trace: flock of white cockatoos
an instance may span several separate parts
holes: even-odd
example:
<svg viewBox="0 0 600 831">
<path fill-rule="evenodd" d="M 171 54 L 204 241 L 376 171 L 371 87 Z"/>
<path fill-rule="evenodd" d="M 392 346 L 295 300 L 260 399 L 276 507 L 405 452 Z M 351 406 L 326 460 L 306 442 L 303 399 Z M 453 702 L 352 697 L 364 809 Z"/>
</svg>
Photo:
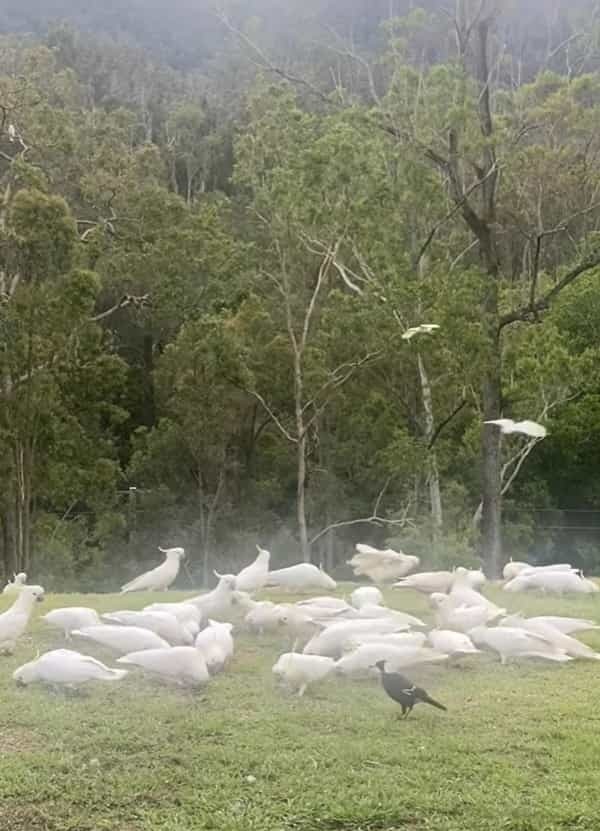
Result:
<svg viewBox="0 0 600 831">
<path fill-rule="evenodd" d="M 563 663 L 578 659 L 600 659 L 600 655 L 573 636 L 582 631 L 600 628 L 591 620 L 556 616 L 525 617 L 511 614 L 488 599 L 480 592 L 487 580 L 481 571 L 462 568 L 408 574 L 419 566 L 419 558 L 396 551 L 358 544 L 350 563 L 356 573 L 380 585 L 393 581 L 400 599 L 408 588 L 428 595 L 435 622 L 433 629 L 418 617 L 386 606 L 379 586 L 366 584 L 355 589 L 348 600 L 325 594 L 294 602 L 261 601 L 252 596 L 269 587 L 296 593 L 337 588 L 334 580 L 317 567 L 304 563 L 270 572 L 270 552 L 259 547 L 255 560 L 236 575 L 215 573 L 219 580 L 214 590 L 177 602 L 154 602 L 140 611 L 125 610 L 101 614 L 89 607 L 56 608 L 42 617 L 45 623 L 61 632 L 66 642 L 102 648 L 113 653 L 119 668 L 109 667 L 96 658 L 68 648 L 53 649 L 15 670 L 13 677 L 20 686 L 38 682 L 55 687 L 74 688 L 91 681 L 121 681 L 133 668 L 171 683 L 193 687 L 206 684 L 214 674 L 225 670 L 234 653 L 234 629 L 256 634 L 280 634 L 292 647 L 275 662 L 272 673 L 301 696 L 308 686 L 331 674 L 354 678 L 376 675 L 375 663 L 385 661 L 386 671 L 397 672 L 423 664 L 439 664 L 489 651 L 498 655 L 502 664 L 512 659 L 534 658 Z M 598 586 L 567 564 L 539 567 L 511 561 L 504 567 L 505 591 L 536 590 L 555 593 L 598 591 Z M 19 574 L 3 591 L 17 595 L 11 607 L 0 616 L 0 651 L 11 653 L 27 629 L 36 603 L 44 599 L 43 587 L 27 584 L 26 574 Z M 164 563 L 123 586 L 122 593 L 165 590 L 174 582 L 185 553 L 181 547 L 164 550 Z"/>
</svg>

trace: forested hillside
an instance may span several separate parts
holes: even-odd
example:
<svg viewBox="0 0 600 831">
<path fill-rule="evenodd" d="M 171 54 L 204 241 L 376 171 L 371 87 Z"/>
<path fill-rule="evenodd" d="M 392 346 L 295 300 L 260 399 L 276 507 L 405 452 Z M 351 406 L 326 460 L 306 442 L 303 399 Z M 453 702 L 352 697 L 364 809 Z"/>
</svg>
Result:
<svg viewBox="0 0 600 831">
<path fill-rule="evenodd" d="M 215 11 L 210 3 L 127 0 L 107 5 L 7 0 L 0 10 L 0 542 L 4 575 L 23 569 L 51 587 L 115 586 L 142 562 L 152 562 L 158 545 L 184 545 L 197 581 L 248 556 L 256 541 L 270 547 L 277 565 L 308 558 L 340 572 L 355 541 L 397 545 L 431 565 L 484 560 L 491 573 L 507 557 L 570 561 L 592 571 L 600 569 L 600 19 L 593 0 L 513 2 L 363 2 L 235 2 Z M 505 435 L 482 421 L 501 417 L 536 420 L 549 430 L 544 440 Z M 405 340 L 404 331 L 425 322 L 440 328 Z"/>
</svg>

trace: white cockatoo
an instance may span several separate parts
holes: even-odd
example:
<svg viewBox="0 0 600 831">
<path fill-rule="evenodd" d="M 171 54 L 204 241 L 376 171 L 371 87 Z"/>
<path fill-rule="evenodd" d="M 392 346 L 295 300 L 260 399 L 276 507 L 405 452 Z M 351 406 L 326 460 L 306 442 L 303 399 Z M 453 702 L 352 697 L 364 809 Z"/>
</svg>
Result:
<svg viewBox="0 0 600 831">
<path fill-rule="evenodd" d="M 352 607 L 343 599 L 330 596 L 318 596 L 305 599 L 297 602 L 296 605 L 302 608 L 306 606 L 317 607 L 327 610 L 336 611 L 340 612 L 349 610 Z"/>
<path fill-rule="evenodd" d="M 154 603 L 144 607 L 143 612 L 166 612 L 172 615 L 183 624 L 193 623 L 199 626 L 202 622 L 203 616 L 199 609 L 194 604 L 184 601 L 179 602 L 174 602 Z"/>
<path fill-rule="evenodd" d="M 101 621 L 99 615 L 94 609 L 86 607 L 64 607 L 55 609 L 42 616 L 42 620 L 52 626 L 63 630 L 65 638 L 69 640 L 72 631 L 87 626 L 100 625 Z"/>
<path fill-rule="evenodd" d="M 454 580 L 454 575 L 451 571 L 422 572 L 410 575 L 393 584 L 393 588 L 409 588 L 424 594 L 430 594 L 436 592 L 447 593 L 452 587 Z"/>
<path fill-rule="evenodd" d="M 88 626 L 74 630 L 70 634 L 112 649 L 121 655 L 146 649 L 169 648 L 169 643 L 154 632 L 140 627 L 103 624 L 99 625 Z"/>
<path fill-rule="evenodd" d="M 44 589 L 40 586 L 24 586 L 9 609 L 0 615 L 0 652 L 13 653 L 17 640 L 23 635 L 26 630 L 36 602 L 41 602 L 44 598 Z"/>
<path fill-rule="evenodd" d="M 168 589 L 170 585 L 174 582 L 178 574 L 181 562 L 185 556 L 185 552 L 183 548 L 178 547 L 167 549 L 163 549 L 159 547 L 159 551 L 165 554 L 165 558 L 163 563 L 155 568 L 141 575 L 124 585 L 121 589 L 121 593 L 126 593 L 140 591 L 162 591 Z"/>
<path fill-rule="evenodd" d="M 168 612 L 160 611 L 131 611 L 125 610 L 102 614 L 102 619 L 109 623 L 128 627 L 132 626 L 150 630 L 172 645 L 193 645 L 194 638 L 187 626 L 179 621 L 175 616 Z"/>
<path fill-rule="evenodd" d="M 376 583 L 383 583 L 402 578 L 418 567 L 420 561 L 418 557 L 411 555 L 407 555 L 389 548 L 381 550 L 365 544 L 357 543 L 355 546 L 356 552 L 352 558 L 346 562 L 353 568 L 355 576 L 366 576 Z"/>
<path fill-rule="evenodd" d="M 516 627 L 540 635 L 559 649 L 563 650 L 572 657 L 593 660 L 600 660 L 600 654 L 596 653 L 593 649 L 561 631 L 549 623 L 534 618 L 530 619 L 517 615 L 510 615 L 501 621 L 500 626 Z"/>
<path fill-rule="evenodd" d="M 564 570 L 539 569 L 535 568 L 522 573 L 505 584 L 502 588 L 508 592 L 526 591 L 532 589 L 550 593 L 560 594 L 575 593 L 588 594 L 599 590 L 595 583 L 582 577 L 574 570 L 570 571 Z"/>
<path fill-rule="evenodd" d="M 506 614 L 506 610 L 481 602 L 477 599 L 473 602 L 464 602 L 460 596 L 446 595 L 439 593 L 433 593 L 430 597 L 430 603 L 436 610 L 436 621 L 440 628 L 456 630 L 462 632 L 467 632 L 473 628 L 495 620 Z"/>
<path fill-rule="evenodd" d="M 429 633 L 428 638 L 431 645 L 434 649 L 447 654 L 452 657 L 461 656 L 472 654 L 479 654 L 480 650 L 475 646 L 470 638 L 465 633 L 450 630 L 434 629 Z"/>
<path fill-rule="evenodd" d="M 342 653 L 344 646 L 355 635 L 374 633 L 381 634 L 404 631 L 408 629 L 407 624 L 398 624 L 387 619 L 363 619 L 330 624 L 317 634 L 310 638 L 303 651 L 306 654 L 317 654 L 338 659 Z"/>
<path fill-rule="evenodd" d="M 484 421 L 485 424 L 491 424 L 499 427 L 503 434 L 508 434 L 517 433 L 540 439 L 547 437 L 547 431 L 545 427 L 534 421 L 526 420 L 516 422 L 511 419 L 505 418 Z"/>
<path fill-rule="evenodd" d="M 236 576 L 236 590 L 247 592 L 251 594 L 261 590 L 266 584 L 269 572 L 270 552 L 257 545 L 258 554 L 254 561 L 249 565 L 241 570 Z M 222 576 L 217 573 L 218 577 Z"/>
<path fill-rule="evenodd" d="M 284 622 L 285 614 L 285 610 L 281 605 L 268 601 L 262 601 L 254 604 L 253 608 L 249 608 L 244 618 L 244 623 L 248 630 L 262 634 L 269 632 L 277 631 Z"/>
<path fill-rule="evenodd" d="M 25 664 L 13 672 L 13 679 L 18 685 L 25 686 L 36 682 L 53 686 L 57 685 L 73 687 L 92 681 L 119 681 L 127 675 L 127 670 L 121 670 L 109 668 L 97 659 L 68 649 L 58 649 L 47 652 L 38 658 Z"/>
<path fill-rule="evenodd" d="M 117 659 L 117 663 L 136 666 L 151 674 L 157 675 L 170 682 L 183 686 L 199 686 L 209 682 L 210 676 L 202 653 L 193 646 L 180 646 L 178 647 L 151 649 L 129 653 Z"/>
<path fill-rule="evenodd" d="M 527 563 L 520 561 L 515 561 L 511 560 L 506 563 L 503 569 L 503 576 L 504 580 L 511 580 L 519 575 L 521 572 L 529 567 Z"/>
<path fill-rule="evenodd" d="M 235 598 L 235 593 L 236 579 L 234 575 L 228 574 L 219 576 L 219 581 L 216 587 L 212 590 L 208 592 L 186 600 L 186 604 L 193 604 L 201 614 L 204 620 L 228 618 L 232 613 L 232 608 Z"/>
<path fill-rule="evenodd" d="M 335 590 L 337 583 L 321 569 L 311 563 L 302 563 L 269 572 L 266 586 L 275 587 L 290 591 L 302 592 L 314 589 L 322 589 Z"/>
<path fill-rule="evenodd" d="M 195 648 L 200 651 L 211 674 L 218 672 L 223 670 L 228 660 L 232 657 L 234 650 L 234 641 L 231 632 L 233 627 L 231 623 L 226 623 L 209 620 L 207 627 L 199 632 L 195 641 Z"/>
<path fill-rule="evenodd" d="M 362 644 L 375 643 L 382 643 L 403 648 L 410 647 L 422 647 L 426 644 L 427 638 L 427 634 L 420 632 L 382 633 L 365 633 L 351 636 L 343 645 L 343 651 L 352 651 Z"/>
<path fill-rule="evenodd" d="M 488 628 L 482 626 L 473 628 L 467 633 L 476 646 L 488 648 L 498 653 L 502 664 L 506 664 L 509 658 L 531 657 L 544 659 L 562 663 L 572 660 L 564 650 L 558 648 L 544 637 L 517 627 L 492 627 Z"/>
<path fill-rule="evenodd" d="M 316 655 L 309 655 L 292 652 L 281 655 L 271 670 L 278 678 L 292 688 L 298 691 L 299 696 L 303 695 L 308 685 L 323 679 L 335 669 L 335 663 L 332 658 Z"/>
<path fill-rule="evenodd" d="M 565 634 L 571 634 L 591 630 L 599 630 L 600 626 L 593 621 L 584 619 L 559 616 L 537 616 L 528 619 L 531 621 L 538 621 L 549 624 Z"/>
<path fill-rule="evenodd" d="M 358 619 L 385 619 L 409 626 L 416 627 L 424 627 L 425 623 L 420 619 L 410 614 L 383 606 L 371 604 L 366 604 L 358 610 Z"/>
<path fill-rule="evenodd" d="M 17 131 L 15 125 L 9 122 L 7 130 L 8 138 L 10 142 L 14 142 L 16 140 L 17 136 Z"/>
<path fill-rule="evenodd" d="M 423 646 L 400 646 L 381 641 L 362 644 L 352 651 L 347 653 L 336 661 L 336 671 L 342 674 L 358 676 L 376 674 L 375 665 L 378 660 L 385 660 L 388 671 L 397 671 L 424 663 L 434 663 L 448 660 L 448 655 L 433 649 Z"/>
<path fill-rule="evenodd" d="M 6 594 L 19 592 L 27 582 L 27 574 L 23 572 L 14 575 L 13 581 L 9 581 L 3 589 L 3 593 Z"/>
<path fill-rule="evenodd" d="M 353 591 L 350 597 L 350 602 L 356 609 L 360 610 L 361 607 L 368 604 L 381 605 L 383 601 L 383 596 L 380 590 L 374 586 L 361 586 Z"/>
<path fill-rule="evenodd" d="M 408 328 L 402 335 L 402 339 L 407 340 L 411 340 L 415 335 L 424 334 L 431 334 L 440 329 L 440 325 L 436 324 L 429 324 L 425 323 L 419 325 Z"/>
</svg>

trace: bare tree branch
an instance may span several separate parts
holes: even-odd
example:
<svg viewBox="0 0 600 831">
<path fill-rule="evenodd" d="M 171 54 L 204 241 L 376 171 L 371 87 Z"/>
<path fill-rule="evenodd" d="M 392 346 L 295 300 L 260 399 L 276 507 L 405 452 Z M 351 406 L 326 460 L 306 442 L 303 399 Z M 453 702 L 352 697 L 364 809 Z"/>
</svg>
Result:
<svg viewBox="0 0 600 831">
<path fill-rule="evenodd" d="M 293 84 L 304 88 L 324 102 L 330 105 L 331 101 L 330 97 L 324 93 L 304 78 L 292 74 L 286 71 L 281 67 L 274 64 L 261 48 L 231 22 L 224 11 L 216 11 L 216 16 L 226 28 L 248 47 L 259 58 L 259 62 L 253 61 L 259 66 Z"/>
<path fill-rule="evenodd" d="M 439 436 L 445 428 L 461 411 L 467 404 L 467 399 L 463 398 L 446 418 L 441 421 L 433 433 L 427 445 L 428 449 L 431 449 L 434 445 Z"/>
<path fill-rule="evenodd" d="M 298 442 L 298 437 L 292 435 L 285 427 L 261 394 L 254 390 L 250 389 L 246 389 L 247 393 L 252 396 L 261 404 L 281 433 L 286 439 L 292 443 L 297 444 Z"/>
<path fill-rule="evenodd" d="M 500 330 L 506 326 L 518 321 L 527 321 L 536 318 L 537 314 L 548 309 L 552 301 L 567 287 L 572 283 L 581 275 L 600 265 L 600 250 L 567 272 L 553 287 L 540 298 L 533 303 L 511 311 L 507 313 L 500 318 L 499 325 Z"/>
<path fill-rule="evenodd" d="M 95 315 L 90 318 L 90 321 L 97 322 L 110 316 L 117 311 L 130 305 L 140 308 L 152 305 L 148 293 L 138 296 L 126 294 L 122 296 L 120 300 L 104 311 Z"/>
<path fill-rule="evenodd" d="M 398 519 L 391 519 L 378 515 L 379 507 L 385 493 L 393 477 L 389 477 L 384 484 L 376 499 L 372 513 L 370 516 L 347 520 L 338 521 L 328 525 L 317 533 L 310 541 L 311 546 L 329 532 L 338 528 L 351 526 L 359 524 L 372 524 L 381 526 L 385 525 L 399 527 L 403 527 L 413 522 L 408 517 L 408 512 L 410 508 L 410 501 L 403 510 L 403 516 Z"/>
</svg>

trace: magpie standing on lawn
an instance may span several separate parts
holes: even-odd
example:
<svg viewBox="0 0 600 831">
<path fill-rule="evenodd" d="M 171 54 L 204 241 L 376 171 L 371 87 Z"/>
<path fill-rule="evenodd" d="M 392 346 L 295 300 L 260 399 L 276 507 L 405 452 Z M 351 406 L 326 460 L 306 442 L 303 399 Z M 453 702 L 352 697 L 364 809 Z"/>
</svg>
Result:
<svg viewBox="0 0 600 831">
<path fill-rule="evenodd" d="M 430 697 L 424 689 L 416 686 L 404 676 L 398 673 L 388 673 L 385 669 L 385 661 L 380 659 L 375 665 L 380 671 L 383 687 L 388 696 L 398 703 L 399 703 L 402 709 L 402 717 L 407 717 L 417 703 L 421 702 L 429 704 L 441 710 L 447 711 L 447 708 Z"/>
</svg>

